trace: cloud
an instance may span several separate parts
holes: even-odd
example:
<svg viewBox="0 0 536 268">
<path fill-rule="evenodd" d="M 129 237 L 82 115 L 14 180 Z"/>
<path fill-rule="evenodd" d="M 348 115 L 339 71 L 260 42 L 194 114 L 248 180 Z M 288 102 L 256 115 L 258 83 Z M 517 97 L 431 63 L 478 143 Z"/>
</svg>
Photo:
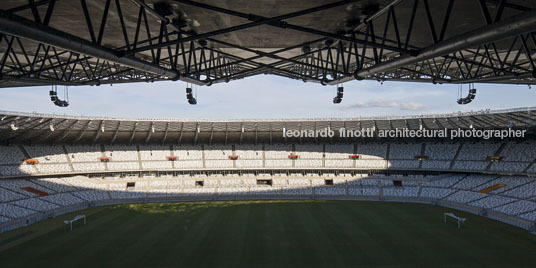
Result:
<svg viewBox="0 0 536 268">
<path fill-rule="evenodd" d="M 277 118 L 354 118 L 360 116 L 379 116 L 430 113 L 449 113 L 455 111 L 467 111 L 491 108 L 498 109 L 534 106 L 534 90 L 527 90 L 526 86 L 485 84 L 479 85 L 479 92 L 476 100 L 469 105 L 459 106 L 455 101 L 458 93 L 457 86 L 452 84 L 434 85 L 419 83 L 393 82 L 379 83 L 371 81 L 353 81 L 346 83 L 343 102 L 339 105 L 332 104 L 332 98 L 336 95 L 334 87 L 327 87 L 314 83 L 306 83 L 275 76 L 258 75 L 228 83 L 215 84 L 209 87 L 197 87 L 196 92 L 198 99 L 198 105 L 189 105 L 186 101 L 185 90 L 186 82 L 163 82 L 104 85 L 97 87 L 83 86 L 70 88 L 69 94 L 71 105 L 67 108 L 56 107 L 50 100 L 49 93 L 50 87 L 0 88 L 0 110 L 80 115 L 105 116 L 133 118 L 145 117 L 184 118 L 240 119 Z"/>
<path fill-rule="evenodd" d="M 383 100 L 378 100 L 374 99 L 364 102 L 359 102 L 345 107 L 345 109 L 350 109 L 373 108 L 399 108 L 400 110 L 413 111 L 419 111 L 426 110 L 426 106 L 422 103 L 416 102 L 408 102 L 400 103 L 395 101 Z"/>
<path fill-rule="evenodd" d="M 412 102 L 408 103 L 401 103 L 400 105 L 400 109 L 403 110 L 420 111 L 424 110 L 426 109 L 426 105 L 422 103 Z"/>
<path fill-rule="evenodd" d="M 375 100 L 371 100 L 366 102 L 361 102 L 347 106 L 346 108 L 349 109 L 370 108 L 392 108 L 400 106 L 395 102 L 393 101 Z"/>
</svg>

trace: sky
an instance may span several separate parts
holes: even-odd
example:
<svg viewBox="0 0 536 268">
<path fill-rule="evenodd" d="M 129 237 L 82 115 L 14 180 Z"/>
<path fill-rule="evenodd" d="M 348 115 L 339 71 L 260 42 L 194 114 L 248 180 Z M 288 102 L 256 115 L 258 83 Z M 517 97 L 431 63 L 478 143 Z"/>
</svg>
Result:
<svg viewBox="0 0 536 268">
<path fill-rule="evenodd" d="M 458 105 L 456 101 L 458 97 L 458 85 L 398 82 L 354 81 L 344 83 L 344 96 L 341 104 L 333 104 L 332 100 L 336 93 L 336 87 L 304 82 L 271 75 L 259 75 L 227 83 L 215 84 L 209 87 L 203 86 L 194 87 L 194 91 L 197 95 L 198 105 L 189 105 L 186 100 L 186 82 L 170 82 L 139 83 L 92 86 L 69 87 L 69 96 L 70 106 L 66 108 L 57 107 L 50 101 L 49 94 L 50 87 L 0 88 L 0 110 L 24 112 L 129 118 L 226 119 L 273 119 L 316 118 L 355 118 L 373 116 L 388 116 L 450 113 L 460 111 L 476 111 L 484 109 L 500 109 L 536 106 L 536 87 L 531 89 L 526 85 L 510 85 L 476 84 L 477 92 L 475 100 L 467 105 Z M 468 85 L 463 85 L 462 95 L 466 96 L 468 92 Z M 59 86 L 58 95 L 63 99 L 63 87 Z"/>
</svg>

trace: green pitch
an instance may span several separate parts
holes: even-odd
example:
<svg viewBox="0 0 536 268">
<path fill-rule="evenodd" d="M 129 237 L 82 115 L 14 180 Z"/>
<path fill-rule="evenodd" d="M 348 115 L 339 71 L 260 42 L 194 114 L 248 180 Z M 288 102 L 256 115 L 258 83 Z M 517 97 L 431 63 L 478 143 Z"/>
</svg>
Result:
<svg viewBox="0 0 536 268">
<path fill-rule="evenodd" d="M 239 201 L 233 202 L 196 202 L 129 205 L 95 208 L 63 216 L 0 235 L 0 267 L 164 267 L 368 267 L 372 266 L 393 267 L 507 267 L 515 266 L 534 267 L 536 263 L 536 236 L 517 228 L 481 217 L 445 208 L 418 204 L 340 201 Z M 453 212 L 468 219 L 459 231 L 455 222 L 443 223 L 443 212 Z M 77 214 L 87 214 L 87 225 L 75 224 L 73 233 L 62 222 Z"/>
</svg>

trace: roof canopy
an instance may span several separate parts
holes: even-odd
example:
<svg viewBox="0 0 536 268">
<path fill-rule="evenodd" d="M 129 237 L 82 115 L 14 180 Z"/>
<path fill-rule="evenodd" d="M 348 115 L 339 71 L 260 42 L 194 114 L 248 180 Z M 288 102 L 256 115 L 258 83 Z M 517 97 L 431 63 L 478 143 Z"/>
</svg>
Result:
<svg viewBox="0 0 536 268">
<path fill-rule="evenodd" d="M 283 129 L 292 130 L 321 130 L 329 127 L 336 131 L 342 128 L 353 131 L 363 129 L 385 130 L 392 129 L 411 129 L 415 130 L 424 129 L 504 129 L 509 128 L 534 130 L 535 123 L 536 107 L 505 110 L 489 110 L 474 112 L 433 115 L 390 117 L 378 117 L 347 119 L 293 119 L 261 120 L 219 120 L 137 119 L 125 119 L 98 117 L 68 116 L 10 112 L 0 111 L 0 142 L 23 143 L 29 142 L 36 143 L 83 144 L 111 144 L 115 143 L 124 144 L 170 144 L 193 143 L 265 143 L 288 142 L 287 138 L 283 137 Z M 314 139 L 314 141 L 339 142 L 348 142 L 348 139 L 338 137 L 333 139 Z M 294 139 L 297 143 L 302 140 Z"/>
<path fill-rule="evenodd" d="M 43 85 L 98 85 L 106 83 L 143 82 L 178 79 L 200 85 L 230 81 L 260 74 L 271 74 L 300 80 L 332 85 L 355 79 L 387 80 L 437 83 L 460 83 L 481 82 L 533 84 L 536 80 L 535 63 L 536 39 L 533 31 L 536 27 L 536 2 L 523 0 L 485 0 L 465 1 L 443 0 L 349 0 L 342 1 L 300 0 L 239 0 L 233 1 L 201 0 L 94 0 L 90 1 L 44 0 L 37 1 L 3 0 L 0 9 L 0 87 Z"/>
</svg>

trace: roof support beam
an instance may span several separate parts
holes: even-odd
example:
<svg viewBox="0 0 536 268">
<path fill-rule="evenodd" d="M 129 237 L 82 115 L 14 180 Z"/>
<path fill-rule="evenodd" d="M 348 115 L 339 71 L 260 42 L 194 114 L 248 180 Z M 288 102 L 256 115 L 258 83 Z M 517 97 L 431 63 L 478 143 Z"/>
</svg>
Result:
<svg viewBox="0 0 536 268">
<path fill-rule="evenodd" d="M 102 131 L 103 132 L 104 132 L 103 127 L 104 129 L 104 124 L 105 120 L 101 120 L 101 121 L 98 128 L 97 132 L 92 142 L 92 144 L 95 144 L 99 137 Z"/>
<path fill-rule="evenodd" d="M 42 1 L 38 1 L 31 4 L 28 4 L 13 8 L 6 10 L 6 12 L 10 13 L 14 13 L 30 9 L 33 7 L 39 7 L 48 4 L 53 1 L 49 0 L 40 0 Z"/>
<path fill-rule="evenodd" d="M 472 116 L 471 117 L 474 121 L 483 122 L 484 122 L 483 125 L 485 125 L 487 124 L 491 126 L 496 129 L 497 129 L 501 128 L 497 125 L 485 115 L 482 115 L 478 117 Z"/>
<path fill-rule="evenodd" d="M 61 138 L 56 141 L 58 142 L 62 141 L 71 131 L 74 125 L 80 121 L 78 120 L 73 120 L 73 121 L 67 128 L 67 129 L 62 137 L 59 137 Z"/>
<path fill-rule="evenodd" d="M 270 122 L 269 133 L 269 139 L 270 145 L 273 144 L 272 129 L 272 125 Z"/>
<path fill-rule="evenodd" d="M 149 141 L 152 135 L 153 132 L 154 134 L 154 125 L 155 123 L 153 122 L 152 121 L 149 129 L 145 140 L 145 144 L 147 144 Z"/>
<path fill-rule="evenodd" d="M 131 135 L 129 139 L 129 140 L 128 144 L 130 145 L 134 137 L 136 132 L 136 128 L 138 124 L 138 122 L 135 122 Z"/>
<path fill-rule="evenodd" d="M 53 120 L 52 118 L 44 119 L 46 118 L 41 118 L 37 123 L 31 126 L 24 126 L 24 130 L 20 133 L 19 133 L 15 136 L 18 136 L 18 139 L 23 140 L 33 140 L 29 138 L 31 138 L 35 137 L 35 134 L 33 134 L 29 133 L 33 130 L 36 130 L 46 124 L 50 124 Z M 28 138 L 26 137 L 29 136 Z"/>
<path fill-rule="evenodd" d="M 118 135 L 118 134 L 120 127 L 122 121 L 118 121 L 118 124 L 115 131 L 111 141 L 110 143 L 112 146 L 115 141 Z"/>
<path fill-rule="evenodd" d="M 211 131 L 209 141 L 209 145 L 213 144 L 212 143 L 213 136 L 214 130 L 214 123 L 212 123 L 211 126 Z"/>
<path fill-rule="evenodd" d="M 91 125 L 92 121 L 93 120 L 89 120 L 84 127 L 82 131 L 78 137 L 73 141 L 73 144 L 75 144 L 80 141 L 80 140 L 86 132 L 90 125 Z"/>
<path fill-rule="evenodd" d="M 375 65 L 355 72 L 355 78 L 362 78 L 389 71 L 417 63 L 426 60 L 447 55 L 462 50 L 483 45 L 533 31 L 536 27 L 536 10 L 534 11 L 528 11 L 518 15 L 484 27 L 454 37 L 447 40 L 425 48 L 419 52 L 417 56 L 404 55 L 392 60 Z M 347 78 L 342 80 L 332 82 L 334 84 L 352 80 Z"/>
<path fill-rule="evenodd" d="M 181 126 L 180 132 L 178 140 L 178 145 L 180 145 L 182 141 L 183 133 L 184 125 L 184 121 L 183 123 L 182 121 Z"/>
<path fill-rule="evenodd" d="M 258 123 L 255 123 L 255 144 L 257 144 L 258 138 Z"/>
<path fill-rule="evenodd" d="M 317 122 L 314 122 L 314 133 L 317 133 Z M 314 135 L 315 144 L 318 144 L 318 135 Z"/>
<path fill-rule="evenodd" d="M 54 132 L 56 131 L 52 131 L 52 129 L 48 134 L 43 137 L 40 137 L 41 142 L 42 141 L 45 141 L 51 136 L 56 133 Z M 59 125 L 63 124 L 63 122 L 67 121 L 67 119 L 62 119 L 58 122 L 56 122 L 56 126 L 61 126 Z M 32 140 L 38 136 L 40 134 L 36 134 L 36 135 L 30 137 L 29 139 Z"/>
<path fill-rule="evenodd" d="M 200 132 L 200 128 L 199 124 L 200 125 L 198 121 L 196 124 L 196 129 L 195 131 L 194 142 L 192 143 L 197 144 L 198 137 Z"/>
<path fill-rule="evenodd" d="M 162 145 L 164 145 L 168 135 L 169 128 L 170 122 L 167 122 L 166 125 L 164 136 L 162 140 Z"/>
<path fill-rule="evenodd" d="M 155 75 L 168 77 L 170 79 L 178 79 L 181 75 L 176 71 L 167 69 L 141 60 L 134 57 L 118 57 L 114 51 L 110 49 L 91 42 L 86 40 L 41 24 L 38 24 L 19 16 L 7 13 L 7 12 L 0 10 L 0 32 L 10 35 L 38 42 L 44 44 L 64 49 L 81 54 L 115 63 L 141 71 L 150 73 Z"/>
<path fill-rule="evenodd" d="M 0 120 L 0 127 L 5 126 L 3 125 L 8 125 L 13 122 L 15 122 L 19 119 L 21 118 L 17 116 L 18 117 L 11 117 L 8 119 L 2 118 L 4 119 Z"/>
<path fill-rule="evenodd" d="M 15 133 L 10 136 L 10 137 L 3 140 L 1 141 L 7 141 L 11 140 L 16 137 L 21 138 L 21 139 L 33 129 L 41 124 L 45 119 L 43 118 L 27 118 L 27 119 L 23 121 L 15 122 L 17 129 L 12 129 Z"/>
<path fill-rule="evenodd" d="M 324 10 L 333 8 L 353 2 L 358 2 L 355 0 L 344 0 L 336 2 L 303 10 L 270 18 L 263 18 L 253 15 L 249 18 L 252 22 L 226 28 L 204 33 L 194 35 L 172 41 L 162 42 L 154 45 L 150 45 L 127 51 L 125 51 L 125 55 L 132 55 L 139 52 L 168 46 L 197 40 L 228 33 L 246 29 L 271 23 L 284 23 L 280 21 L 283 20 L 301 16 Z M 207 6 L 202 4 L 190 1 L 184 1 L 178 0 L 177 2 L 202 7 Z M 140 5 L 144 6 L 146 10 L 151 10 L 145 3 L 140 0 L 132 0 Z M 162 18 L 158 15 L 162 21 L 166 18 Z M 224 10 L 219 8 L 217 9 Z"/>
<path fill-rule="evenodd" d="M 291 29 L 293 30 L 326 37 L 350 42 L 365 45 L 376 48 L 381 48 L 392 51 L 398 52 L 404 54 L 411 54 L 408 50 L 379 43 L 354 38 L 343 35 L 336 34 L 322 31 L 315 29 L 294 25 L 286 22 L 280 21 L 269 22 L 265 23 L 268 25 L 284 29 Z M 214 11 L 225 14 L 250 20 L 267 20 L 268 18 L 261 16 L 253 14 L 247 14 L 201 3 L 188 0 L 173 0 L 176 2 L 201 8 Z M 351 1 L 347 2 L 350 3 Z"/>
<path fill-rule="evenodd" d="M 240 128 L 241 128 L 240 133 L 239 144 L 242 144 L 244 131 L 245 131 L 244 128 L 243 123 L 241 123 Z"/>
<path fill-rule="evenodd" d="M 298 123 L 299 133 L 301 133 L 302 128 L 302 124 L 300 123 Z M 302 138 L 300 134 L 299 136 L 299 143 L 301 146 L 302 142 Z"/>
<path fill-rule="evenodd" d="M 226 121 L 225 126 L 225 137 L 224 144 L 227 145 L 228 135 L 228 124 Z"/>
</svg>

